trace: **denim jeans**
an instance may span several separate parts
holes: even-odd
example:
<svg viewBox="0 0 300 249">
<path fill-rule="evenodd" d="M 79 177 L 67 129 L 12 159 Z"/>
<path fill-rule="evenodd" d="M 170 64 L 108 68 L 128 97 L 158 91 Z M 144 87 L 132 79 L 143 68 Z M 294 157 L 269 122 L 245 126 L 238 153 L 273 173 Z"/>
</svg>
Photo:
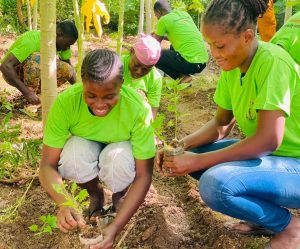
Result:
<svg viewBox="0 0 300 249">
<path fill-rule="evenodd" d="M 214 210 L 238 219 L 249 221 L 260 225 L 277 233 L 283 231 L 287 226 L 291 219 L 291 214 L 287 208 L 300 208 L 300 159 L 288 157 L 273 156 L 265 156 L 251 160 L 237 161 L 222 163 L 209 169 L 192 173 L 191 176 L 199 180 L 199 188 L 200 194 L 203 200 L 208 206 Z M 192 152 L 199 153 L 203 153 L 224 148 L 238 141 L 236 140 L 222 140 L 212 144 L 193 149 Z"/>
</svg>

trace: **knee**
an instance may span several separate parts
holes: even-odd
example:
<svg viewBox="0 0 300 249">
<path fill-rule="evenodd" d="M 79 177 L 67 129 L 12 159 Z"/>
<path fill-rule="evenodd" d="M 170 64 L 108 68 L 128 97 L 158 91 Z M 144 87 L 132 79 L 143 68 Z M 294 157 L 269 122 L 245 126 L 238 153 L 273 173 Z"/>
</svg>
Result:
<svg viewBox="0 0 300 249">
<path fill-rule="evenodd" d="M 113 143 L 106 146 L 100 154 L 99 159 L 99 166 L 100 170 L 99 174 L 99 178 L 106 183 L 106 184 L 114 193 L 122 191 L 132 183 L 135 177 L 135 163 L 132 151 L 131 142 L 120 142 L 118 143 Z"/>
<path fill-rule="evenodd" d="M 227 172 L 223 171 L 222 168 L 217 168 L 215 169 L 214 168 L 207 170 L 201 177 L 199 183 L 199 189 L 200 195 L 203 201 L 210 207 L 215 210 L 218 210 L 218 207 L 223 204 L 224 200 L 229 193 L 230 196 L 230 190 L 228 193 L 227 183 L 228 181 Z"/>
<path fill-rule="evenodd" d="M 59 165 L 58 169 L 63 178 L 75 181 L 79 183 L 83 183 L 95 178 L 99 172 L 98 165 L 98 160 L 99 154 L 101 150 L 102 145 L 96 142 L 87 140 L 83 138 L 72 136 L 67 142 L 64 147 L 60 156 Z"/>
</svg>

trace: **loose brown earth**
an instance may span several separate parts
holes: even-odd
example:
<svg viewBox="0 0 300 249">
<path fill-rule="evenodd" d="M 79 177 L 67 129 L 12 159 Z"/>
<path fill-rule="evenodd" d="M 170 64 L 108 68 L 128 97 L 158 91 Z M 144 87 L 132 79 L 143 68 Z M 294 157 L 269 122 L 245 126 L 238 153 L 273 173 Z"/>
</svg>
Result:
<svg viewBox="0 0 300 249">
<path fill-rule="evenodd" d="M 199 196 L 197 187 L 198 183 L 189 177 L 166 178 L 154 173 L 153 183 L 144 203 L 118 237 L 115 244 L 115 248 L 129 249 L 142 248 L 146 249 L 150 248 L 171 249 L 175 248 L 216 249 L 233 249 L 244 248 L 259 249 L 266 242 L 267 238 L 244 237 L 228 232 L 223 226 L 223 222 L 231 218 L 214 212 L 205 205 Z M 51 235 L 36 236 L 27 228 L 33 224 L 39 224 L 40 215 L 55 214 L 56 208 L 51 201 L 36 179 L 26 197 L 26 201 L 19 210 L 18 217 L 10 222 L 0 224 L 0 249 L 40 249 L 49 248 L 58 249 L 81 248 L 78 237 L 78 231 L 66 234 L 56 231 Z M 206 70 L 193 80 L 193 86 L 187 89 L 181 98 L 180 107 L 188 115 L 180 123 L 181 137 L 196 130 L 212 117 L 216 108 L 212 100 L 216 80 L 219 69 L 211 62 Z M 41 119 L 33 120 L 19 111 L 18 107 L 24 104 L 16 91 L 4 83 L 1 75 L 0 82 L 0 91 L 6 88 L 11 92 L 10 100 L 16 104 L 13 122 L 22 122 L 22 137 L 29 138 L 42 138 L 42 128 Z M 5 208 L 14 203 L 21 197 L 25 190 L 25 184 L 7 185 L 1 184 L 0 189 L 0 214 Z M 89 50 L 94 48 L 105 47 L 115 48 L 115 42 L 108 37 L 104 37 L 101 41 L 94 38 L 85 43 L 85 48 Z M 13 36 L 1 36 L 0 41 L 0 56 L 2 57 L 4 52 L 9 46 L 13 40 Z M 130 43 L 134 42 L 134 37 L 128 37 L 125 42 Z M 236 128 L 231 136 L 238 137 L 239 133 Z M 165 105 L 163 101 L 161 111 L 165 110 Z M 74 51 L 74 61 L 76 61 L 76 51 Z"/>
</svg>

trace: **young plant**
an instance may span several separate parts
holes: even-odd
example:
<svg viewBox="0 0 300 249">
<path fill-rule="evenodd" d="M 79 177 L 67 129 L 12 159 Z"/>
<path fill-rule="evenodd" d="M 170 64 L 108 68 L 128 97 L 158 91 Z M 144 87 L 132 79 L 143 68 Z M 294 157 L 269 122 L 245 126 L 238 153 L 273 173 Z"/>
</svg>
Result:
<svg viewBox="0 0 300 249">
<path fill-rule="evenodd" d="M 52 234 L 53 230 L 57 228 L 57 219 L 55 215 L 47 214 L 49 215 L 44 215 L 39 218 L 42 222 L 43 223 L 41 227 L 40 227 L 36 224 L 34 224 L 28 227 L 30 231 L 34 232 L 36 235 L 51 234 Z"/>
<path fill-rule="evenodd" d="M 89 195 L 86 189 L 83 189 L 78 192 L 78 188 L 77 184 L 73 181 L 69 190 L 70 190 L 71 196 L 68 194 L 67 189 L 68 185 L 66 183 L 60 184 L 54 184 L 52 185 L 54 189 L 57 193 L 61 194 L 65 197 L 66 201 L 60 205 L 64 206 L 67 206 L 72 208 L 77 211 L 75 212 L 82 213 L 84 206 L 85 208 L 88 204 L 88 200 L 87 202 L 86 200 Z"/>
<path fill-rule="evenodd" d="M 151 125 L 153 129 L 155 134 L 163 143 L 165 145 L 167 144 L 165 136 L 163 135 L 166 127 L 175 129 L 174 130 L 174 135 L 172 139 L 170 140 L 178 140 L 179 127 L 178 129 L 179 116 L 180 118 L 184 114 L 180 112 L 178 106 L 179 106 L 180 92 L 190 86 L 190 84 L 188 83 L 180 83 L 180 79 L 176 80 L 170 79 L 172 78 L 168 78 L 166 79 L 165 80 L 165 88 L 163 96 L 167 99 L 168 104 L 167 107 L 167 111 L 172 114 L 171 115 L 172 118 L 167 122 L 166 126 L 164 125 L 166 121 L 166 115 L 164 114 L 158 114 L 154 120 Z"/>
</svg>

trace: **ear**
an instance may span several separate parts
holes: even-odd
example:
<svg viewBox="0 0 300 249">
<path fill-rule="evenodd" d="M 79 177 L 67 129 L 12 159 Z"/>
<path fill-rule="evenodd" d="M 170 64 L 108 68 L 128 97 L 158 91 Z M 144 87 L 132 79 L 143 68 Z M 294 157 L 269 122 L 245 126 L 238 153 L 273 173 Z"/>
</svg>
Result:
<svg viewBox="0 0 300 249">
<path fill-rule="evenodd" d="M 244 31 L 244 39 L 245 43 L 249 43 L 252 42 L 255 37 L 255 31 L 252 29 L 246 29 L 248 30 Z"/>
</svg>

